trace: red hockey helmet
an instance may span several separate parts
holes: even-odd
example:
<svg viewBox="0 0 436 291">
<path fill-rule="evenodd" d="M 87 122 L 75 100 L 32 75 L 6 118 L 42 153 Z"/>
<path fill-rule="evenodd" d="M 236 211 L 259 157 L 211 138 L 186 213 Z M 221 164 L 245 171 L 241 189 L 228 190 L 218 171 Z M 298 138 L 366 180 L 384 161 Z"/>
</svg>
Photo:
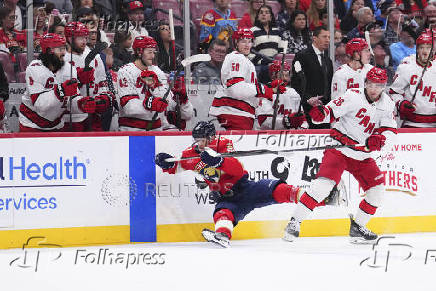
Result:
<svg viewBox="0 0 436 291">
<path fill-rule="evenodd" d="M 46 53 L 48 47 L 49 48 L 54 48 L 64 46 L 66 45 L 66 41 L 65 38 L 60 35 L 52 33 L 48 33 L 48 34 L 43 35 L 40 41 L 40 45 L 42 50 L 42 53 Z"/>
<path fill-rule="evenodd" d="M 269 64 L 269 73 L 271 77 L 274 73 L 276 73 L 280 72 L 281 68 L 281 61 L 279 60 L 274 60 L 273 62 Z M 291 67 L 289 63 L 285 61 L 284 62 L 283 71 L 290 71 L 291 69 Z"/>
<path fill-rule="evenodd" d="M 370 71 L 369 70 L 366 76 L 366 79 L 371 82 L 374 83 L 382 84 L 387 83 L 388 79 L 387 73 L 385 69 L 382 69 L 377 67 L 373 67 Z"/>
<path fill-rule="evenodd" d="M 148 48 L 155 48 L 157 47 L 157 43 L 152 37 L 144 36 L 137 36 L 134 41 L 132 47 L 133 51 L 138 54 L 142 54 L 143 49 Z"/>
<path fill-rule="evenodd" d="M 417 38 L 416 42 L 416 46 L 418 46 L 422 44 L 432 44 L 432 37 L 431 33 L 424 32 Z"/>
<path fill-rule="evenodd" d="M 82 36 L 87 36 L 89 35 L 89 31 L 88 29 L 83 23 L 79 22 L 69 22 L 65 27 L 65 37 L 72 37 Z"/>
<path fill-rule="evenodd" d="M 237 41 L 241 39 L 254 39 L 254 35 L 252 31 L 249 29 L 243 28 L 239 28 L 239 29 L 233 32 L 232 37 L 233 42 L 236 44 Z"/>
<path fill-rule="evenodd" d="M 350 56 L 353 56 L 353 53 L 356 52 L 360 52 L 368 48 L 368 44 L 367 43 L 364 39 L 360 38 L 354 38 L 347 42 L 346 47 L 346 54 Z"/>
</svg>

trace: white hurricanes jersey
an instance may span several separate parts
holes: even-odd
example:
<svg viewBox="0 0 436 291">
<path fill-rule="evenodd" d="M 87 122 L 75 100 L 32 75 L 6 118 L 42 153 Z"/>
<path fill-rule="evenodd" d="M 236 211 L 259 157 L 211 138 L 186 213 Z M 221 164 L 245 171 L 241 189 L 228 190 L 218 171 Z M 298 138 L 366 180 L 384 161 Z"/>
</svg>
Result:
<svg viewBox="0 0 436 291">
<path fill-rule="evenodd" d="M 418 86 L 417 93 L 413 102 L 416 107 L 416 111 L 411 114 L 410 120 L 405 120 L 404 125 L 415 127 L 436 127 L 436 72 L 435 61 L 429 64 L 420 84 L 418 84 L 424 69 L 425 68 L 416 63 L 416 59 L 410 58 L 411 62 L 406 61 L 399 65 L 397 69 L 393 84 L 390 87 L 389 93 L 393 99 L 397 104 L 404 100 L 412 101 L 413 95 Z"/>
<path fill-rule="evenodd" d="M 71 73 L 73 78 L 76 78 L 76 69 L 66 62 L 60 70 L 54 73 L 44 66 L 41 60 L 33 60 L 26 69 L 26 79 L 27 93 L 22 96 L 22 101 L 20 108 L 19 122 L 24 126 L 42 130 L 54 130 L 64 128 L 64 123 L 62 117 L 69 106 L 62 101 L 60 96 L 57 94 L 56 87 L 60 87 L 63 82 L 71 79 Z M 73 99 L 72 104 L 72 112 L 81 112 L 77 106 L 77 102 L 82 96 L 78 96 Z"/>
<path fill-rule="evenodd" d="M 87 85 L 82 85 L 80 88 L 80 92 L 82 96 L 89 96 L 94 97 L 103 92 L 107 92 L 108 90 L 106 75 L 104 64 L 99 54 L 90 62 L 90 67 L 95 69 L 94 76 L 94 81 L 89 84 L 89 95 L 87 93 Z M 67 52 L 64 58 L 64 62 L 71 62 L 72 60 L 72 65 L 78 68 L 85 68 L 85 59 L 88 54 L 91 50 L 87 47 L 81 55 L 73 54 L 71 60 L 71 53 Z M 83 122 L 88 116 L 87 112 L 80 114 L 73 114 L 72 119 L 73 122 Z M 65 115 L 66 123 L 69 117 Z"/>
<path fill-rule="evenodd" d="M 395 104 L 387 94 L 383 93 L 379 99 L 373 103 L 369 103 L 365 95 L 363 87 L 359 89 L 348 89 L 345 94 L 330 101 L 326 106 L 329 111 L 324 122 L 329 122 L 334 119 L 337 121 L 332 124 L 330 135 L 341 143 L 351 145 L 362 145 L 362 147 L 337 149 L 347 156 L 359 160 L 363 160 L 371 157 L 371 153 L 365 149 L 365 144 L 368 137 L 374 133 L 383 133 L 387 138 L 387 143 L 392 141 L 389 141 L 396 132 L 397 125 L 394 117 Z"/>
<path fill-rule="evenodd" d="M 286 91 L 282 94 L 279 95 L 279 99 L 278 106 L 275 129 L 286 129 L 283 124 L 283 119 L 285 115 L 287 115 L 298 112 L 301 103 L 301 99 L 299 94 L 292 88 L 286 86 Z M 255 129 L 264 129 L 262 130 L 272 129 L 272 121 L 274 109 L 273 110 L 273 105 L 277 97 L 277 94 L 273 94 L 273 101 L 268 100 L 263 98 L 259 100 L 259 105 L 256 109 L 256 116 L 257 120 L 255 123 Z M 308 128 L 307 122 L 304 122 L 300 128 Z"/>
<path fill-rule="evenodd" d="M 119 120 L 120 131 L 143 131 L 148 129 L 148 125 L 156 112 L 146 109 L 143 105 L 144 99 L 149 97 L 149 93 L 154 97 L 163 97 L 168 89 L 167 75 L 156 66 L 149 66 L 148 70 L 155 72 L 158 77 L 159 81 L 162 85 L 149 92 L 146 87 L 140 80 L 141 70 L 134 63 L 130 63 L 123 66 L 118 72 L 118 83 L 117 81 L 118 94 L 117 98 L 120 105 Z M 172 128 L 167 121 L 164 112 L 158 114 L 158 117 L 154 123 L 152 130 L 158 130 Z M 192 104 L 188 100 L 187 104 L 181 105 L 181 119 L 188 120 L 192 117 L 193 111 Z M 167 98 L 168 104 L 167 111 L 175 110 L 177 103 L 172 99 L 173 95 L 171 91 Z"/>
<path fill-rule="evenodd" d="M 255 68 L 252 62 L 242 54 L 235 51 L 226 56 L 221 69 L 221 78 L 222 86 L 219 87 L 214 97 L 214 99 L 210 108 L 209 114 L 213 116 L 217 116 L 221 114 L 226 114 L 255 118 L 255 111 L 259 100 L 256 96 L 258 91 L 257 86 L 263 86 L 257 83 L 257 80 Z"/>
<path fill-rule="evenodd" d="M 332 79 L 331 92 L 331 98 L 333 99 L 339 96 L 344 94 L 346 90 L 354 88 L 364 88 L 364 84 L 367 72 L 374 67 L 369 64 L 365 64 L 361 69 L 355 70 L 351 68 L 348 64 L 344 64 L 337 69 L 334 74 Z"/>
</svg>

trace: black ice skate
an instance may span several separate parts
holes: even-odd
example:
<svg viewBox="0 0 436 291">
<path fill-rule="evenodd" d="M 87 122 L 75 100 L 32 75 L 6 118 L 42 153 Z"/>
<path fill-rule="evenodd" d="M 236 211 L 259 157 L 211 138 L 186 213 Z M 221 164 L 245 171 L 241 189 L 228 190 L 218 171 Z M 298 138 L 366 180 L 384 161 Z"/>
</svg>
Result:
<svg viewBox="0 0 436 291">
<path fill-rule="evenodd" d="M 327 198 L 325 200 L 325 204 L 331 206 L 343 206 L 348 207 L 348 202 L 349 200 L 347 191 L 342 180 L 341 180 L 339 184 L 334 186 L 334 187 Z"/>
<path fill-rule="evenodd" d="M 285 230 L 283 238 L 283 240 L 291 242 L 295 240 L 295 239 L 299 237 L 300 225 L 300 223 L 293 217 L 292 217 L 286 227 Z"/>
<path fill-rule="evenodd" d="M 203 229 L 202 232 L 202 234 L 206 241 L 211 242 L 221 247 L 226 248 L 230 246 L 230 240 L 228 236 L 224 233 L 220 232 L 215 232 L 211 230 L 207 229 Z"/>
<path fill-rule="evenodd" d="M 365 227 L 360 225 L 355 222 L 352 215 L 350 215 L 351 224 L 350 225 L 350 233 L 349 231 L 350 238 L 350 242 L 354 244 L 370 244 L 374 242 L 378 238 L 377 234 L 374 233 Z"/>
</svg>

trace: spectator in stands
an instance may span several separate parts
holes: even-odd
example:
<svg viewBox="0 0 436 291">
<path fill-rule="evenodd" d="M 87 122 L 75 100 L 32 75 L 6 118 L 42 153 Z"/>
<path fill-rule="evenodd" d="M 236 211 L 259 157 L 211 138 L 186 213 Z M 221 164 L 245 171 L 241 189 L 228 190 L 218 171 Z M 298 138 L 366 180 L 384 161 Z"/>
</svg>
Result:
<svg viewBox="0 0 436 291">
<path fill-rule="evenodd" d="M 388 85 L 392 84 L 394 75 L 395 75 L 395 71 L 391 65 L 390 64 L 389 48 L 387 47 L 385 42 L 384 41 L 380 41 L 374 46 L 373 47 L 375 66 L 386 70 L 387 71 L 388 79 Z"/>
<path fill-rule="evenodd" d="M 254 33 L 253 49 L 260 54 L 249 56 L 254 65 L 268 65 L 271 61 L 267 59 L 272 59 L 278 53 L 282 51 L 282 48 L 280 47 L 282 39 L 280 35 L 280 31 L 276 24 L 274 15 L 271 7 L 267 5 L 263 5 L 258 11 L 255 21 L 254 25 L 256 25 L 250 29 Z M 262 58 L 263 55 L 267 58 Z"/>
<path fill-rule="evenodd" d="M 299 9 L 299 0 L 279 0 L 279 1 L 281 5 L 281 10 L 278 12 L 277 19 L 278 26 L 281 31 L 283 31 L 287 30 L 288 26 L 288 22 L 290 21 L 291 16 L 293 12 Z"/>
<path fill-rule="evenodd" d="M 205 84 L 214 85 L 221 85 L 221 67 L 227 53 L 228 49 L 228 44 L 220 39 L 216 39 L 211 42 L 208 51 L 211 57 L 211 61 L 207 62 L 203 62 L 196 66 L 192 74 L 192 77 L 195 83 L 203 85 Z"/>
<path fill-rule="evenodd" d="M 334 39 L 334 43 L 337 44 L 341 42 L 343 38 L 342 32 L 339 30 L 335 30 Z"/>
<path fill-rule="evenodd" d="M 427 1 L 425 0 L 412 0 L 414 1 L 408 0 L 395 0 L 395 1 L 397 5 L 402 11 L 405 14 L 409 15 L 417 11 L 423 11 L 424 9 L 427 5 Z"/>
<path fill-rule="evenodd" d="M 1 25 L 0 32 L 0 51 L 8 53 L 22 52 L 26 46 L 26 41 L 25 34 L 21 31 L 15 30 L 15 22 L 16 18 L 15 11 L 6 6 L 0 8 L 0 21 Z"/>
<path fill-rule="evenodd" d="M 311 41 L 310 32 L 308 26 L 306 14 L 301 10 L 296 10 L 291 14 L 290 19 L 288 23 L 287 30 L 284 31 L 282 36 L 284 41 L 288 41 L 288 50 L 287 52 L 291 54 L 295 54 L 305 49 L 310 45 Z"/>
<path fill-rule="evenodd" d="M 8 100 L 9 96 L 9 83 L 7 79 L 2 65 L 0 61 L 0 98 L 4 101 Z"/>
<path fill-rule="evenodd" d="M 376 16 L 376 21 L 380 21 L 383 23 L 382 28 L 383 29 L 385 29 L 387 22 L 388 11 L 390 7 L 395 7 L 396 5 L 395 1 L 393 0 L 385 0 L 384 2 L 380 1 L 379 3 L 382 3 L 379 5 L 380 13 L 380 14 Z"/>
<path fill-rule="evenodd" d="M 309 29 L 314 31 L 315 27 L 322 26 L 323 24 L 321 20 L 321 16 L 320 14 L 322 10 L 326 8 L 326 5 L 327 1 L 325 0 L 312 0 L 308 10 L 307 9 L 307 14 L 309 25 Z"/>
<path fill-rule="evenodd" d="M 382 29 L 383 24 L 384 23 L 380 21 L 376 21 L 369 24 L 365 27 L 365 31 L 367 31 L 369 32 L 370 42 L 373 47 L 375 45 L 384 39 L 384 33 Z"/>
<path fill-rule="evenodd" d="M 398 42 L 399 40 L 399 36 L 401 29 L 400 20 L 402 13 L 401 15 L 401 10 L 397 7 L 392 7 L 388 9 L 388 17 L 384 38 L 386 43 L 389 47 L 392 43 Z"/>
<path fill-rule="evenodd" d="M 394 43 L 389 46 L 392 58 L 394 69 L 395 70 L 404 58 L 412 54 L 415 54 L 416 50 L 415 42 L 417 37 L 417 35 L 412 25 L 403 25 L 400 34 L 400 42 Z"/>
<path fill-rule="evenodd" d="M 58 9 L 60 13 L 65 14 L 72 14 L 73 9 L 72 2 L 71 0 L 50 0 L 50 2 L 54 4 L 56 9 Z"/>
<path fill-rule="evenodd" d="M 77 17 L 80 22 L 86 25 L 86 26 L 90 32 L 89 39 L 94 45 L 97 40 L 101 42 L 106 42 L 109 47 L 111 44 L 105 33 L 102 26 L 101 28 L 100 25 L 101 24 L 100 19 L 97 15 L 96 11 L 93 9 L 85 7 L 81 7 L 77 12 Z"/>
<path fill-rule="evenodd" d="M 132 35 L 132 39 L 134 39 L 138 36 L 148 36 L 149 34 L 147 30 L 145 29 L 144 24 L 144 6 L 142 2 L 140 1 L 136 0 L 128 3 L 128 16 L 129 26 L 130 24 L 129 31 L 130 29 Z"/>
<path fill-rule="evenodd" d="M 131 48 L 133 41 L 132 36 L 130 31 L 120 30 L 115 33 L 114 42 L 111 46 L 113 54 L 113 64 L 112 69 L 117 72 L 120 67 L 126 64 L 134 61 L 134 57 L 129 49 Z"/>
<path fill-rule="evenodd" d="M 65 37 L 65 32 L 64 34 L 65 28 L 65 21 L 58 16 L 54 16 L 53 19 L 53 23 L 49 28 L 49 33 L 53 33 L 58 34 L 64 37 Z"/>
<path fill-rule="evenodd" d="M 436 27 L 436 2 L 431 2 L 424 10 L 424 18 L 425 20 L 424 25 L 422 30 L 423 30 L 430 27 L 430 24 L 433 28 Z"/>
<path fill-rule="evenodd" d="M 314 106 L 325 105 L 330 101 L 331 97 L 331 91 L 330 91 L 333 74 L 333 65 L 331 60 L 327 55 L 330 39 L 330 34 L 328 30 L 325 26 L 315 28 L 313 32 L 313 42 L 308 48 L 295 55 L 292 68 L 293 72 L 291 80 L 291 87 L 297 90 L 302 99 L 302 106 L 306 114 Z M 309 120 L 309 128 L 328 128 L 328 125 L 314 125 Z M 295 70 L 295 63 L 298 61 L 302 67 L 302 71 L 298 73 Z"/>
<path fill-rule="evenodd" d="M 157 43 L 157 66 L 163 71 L 167 73 L 176 69 L 179 64 L 177 64 L 176 59 L 180 52 L 176 45 L 175 50 L 175 56 L 173 53 L 173 47 L 170 36 L 170 28 L 168 22 L 162 20 L 159 25 L 158 30 L 154 38 Z"/>
<path fill-rule="evenodd" d="M 23 28 L 23 21 L 22 12 L 20 8 L 17 4 L 20 1 L 18 0 L 4 0 L 3 3 L 4 7 L 8 7 L 9 8 L 14 12 L 15 18 L 14 29 L 18 31 L 21 31 Z M 40 2 L 43 3 L 45 2 L 42 0 L 37 0 L 32 2 L 34 2 L 34 5 Z"/>
<path fill-rule="evenodd" d="M 340 26 L 341 32 L 345 35 L 355 27 L 358 25 L 357 17 L 357 13 L 360 8 L 364 7 L 364 0 L 353 0 L 349 9 L 347 13 L 343 19 L 342 20 Z"/>
<path fill-rule="evenodd" d="M 238 28 L 244 28 L 251 29 L 254 25 L 254 21 L 255 23 L 256 16 L 261 6 L 265 5 L 265 0 L 250 0 L 249 3 L 249 12 L 245 13 L 241 19 L 238 24 Z"/>
<path fill-rule="evenodd" d="M 35 29 L 33 34 L 34 40 L 34 49 L 36 52 L 40 52 L 41 48 L 40 47 L 40 41 L 42 37 L 47 31 L 46 23 L 48 22 L 48 18 L 44 7 L 34 7 L 33 11 L 34 21 L 34 25 Z"/>
<path fill-rule="evenodd" d="M 335 59 L 334 70 L 336 71 L 337 68 L 349 62 L 349 57 L 346 53 L 346 44 L 342 42 L 337 42 L 339 43 L 335 43 Z"/>
<path fill-rule="evenodd" d="M 347 39 L 350 40 L 354 38 L 364 38 L 365 27 L 369 24 L 375 21 L 374 16 L 372 10 L 368 7 L 363 7 L 358 10 L 357 15 L 358 25 L 350 31 L 347 35 Z"/>
<path fill-rule="evenodd" d="M 215 8 L 208 11 L 203 15 L 200 24 L 200 46 L 203 51 L 209 44 L 212 40 L 217 38 L 227 40 L 229 39 L 233 31 L 237 29 L 238 22 L 236 16 L 229 8 L 231 0 L 215 0 Z"/>
</svg>

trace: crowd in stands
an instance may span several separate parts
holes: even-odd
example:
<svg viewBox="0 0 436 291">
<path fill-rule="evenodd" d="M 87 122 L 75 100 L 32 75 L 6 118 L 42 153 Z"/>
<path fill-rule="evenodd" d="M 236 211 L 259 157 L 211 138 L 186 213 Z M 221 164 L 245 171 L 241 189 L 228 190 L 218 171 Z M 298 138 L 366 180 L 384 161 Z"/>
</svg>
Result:
<svg viewBox="0 0 436 291">
<path fill-rule="evenodd" d="M 394 80 L 396 71 L 404 59 L 417 53 L 416 41 L 423 32 L 436 25 L 436 0 L 334 0 L 334 30 L 335 62 L 331 62 L 328 51 L 330 33 L 328 29 L 328 0 L 190 0 L 191 54 L 208 53 L 211 57 L 210 61 L 193 65 L 191 78 L 193 83 L 221 86 L 221 67 L 227 54 L 234 50 L 232 35 L 239 27 L 251 30 L 254 36 L 252 48 L 248 58 L 254 64 L 259 82 L 265 84 L 272 82 L 269 69 L 274 60 L 281 60 L 281 54 L 286 51 L 288 62 L 295 64 L 296 59 L 303 65 L 304 81 L 292 65 L 292 76 L 288 84 L 300 94 L 303 107 L 325 104 L 330 100 L 333 74 L 340 67 L 350 62 L 352 56 L 346 50 L 347 43 L 353 39 L 369 37 L 372 53 L 371 64 L 387 70 L 389 86 Z M 7 83 L 26 83 L 26 54 L 28 46 L 26 34 L 30 28 L 33 32 L 33 48 L 36 58 L 42 51 L 40 42 L 45 34 L 50 33 L 65 36 L 65 26 L 72 21 L 82 22 L 88 30 L 87 45 L 91 51 L 98 43 L 108 43 L 101 56 L 109 73 L 117 80 L 117 72 L 124 66 L 135 61 L 134 40 L 138 37 L 152 37 L 156 42 L 155 65 L 168 76 L 174 71 L 181 68 L 180 61 L 183 57 L 183 1 L 177 0 L 33 0 L 33 27 L 27 27 L 26 0 L 1 0 L 0 5 L 0 98 L 7 99 Z M 176 42 L 171 41 L 168 14 L 168 8 L 173 8 L 176 28 Z M 309 128 L 318 128 L 313 125 L 309 122 Z M 301 82 L 312 84 L 307 86 Z"/>
</svg>

